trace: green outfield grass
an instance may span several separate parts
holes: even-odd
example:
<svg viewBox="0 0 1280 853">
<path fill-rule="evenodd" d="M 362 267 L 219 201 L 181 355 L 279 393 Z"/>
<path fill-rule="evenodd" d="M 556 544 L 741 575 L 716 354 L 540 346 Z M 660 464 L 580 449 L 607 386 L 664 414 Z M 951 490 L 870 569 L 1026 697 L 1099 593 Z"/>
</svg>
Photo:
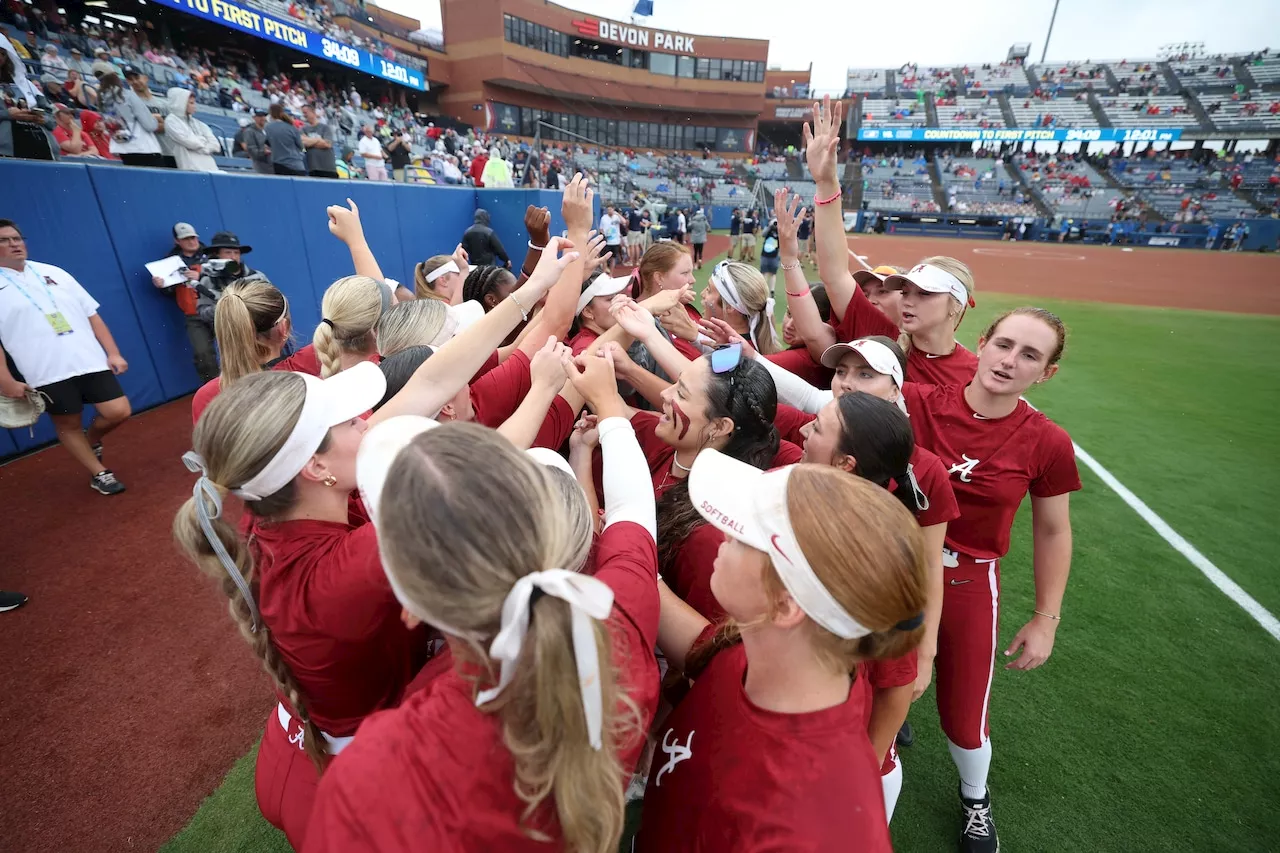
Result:
<svg viewBox="0 0 1280 853">
<path fill-rule="evenodd" d="M 991 708 L 994 761 L 991 779 L 995 815 L 1004 849 L 1011 851 L 1273 851 L 1280 835 L 1280 752 L 1273 743 L 1280 720 L 1274 685 L 1280 682 L 1280 646 L 1082 465 L 1084 491 L 1072 499 L 1075 557 L 1056 648 L 1048 664 L 1033 673 L 997 672 Z M 1280 611 L 1280 587 L 1270 562 L 1280 546 L 1280 432 L 1274 410 L 1280 395 L 1280 318 L 1042 300 L 1038 304 L 1060 313 L 1072 331 L 1061 373 L 1030 398 L 1069 431 L 1081 446 L 1273 614 Z M 959 824 L 955 772 L 938 726 L 932 690 L 911 710 L 917 744 L 903 752 L 905 782 L 892 827 L 896 850 L 924 853 L 953 848 Z M 163 851 L 287 851 L 288 844 L 256 812 L 252 753 L 239 761 L 191 822 Z M 1004 568 L 1003 642 L 1010 640 L 1033 608 L 1029 513 L 1023 507 Z M 1026 300 L 993 294 L 987 282 L 979 306 L 967 315 L 959 337 L 970 347 L 989 318 Z M 704 286 L 710 266 L 697 276 Z"/>
</svg>

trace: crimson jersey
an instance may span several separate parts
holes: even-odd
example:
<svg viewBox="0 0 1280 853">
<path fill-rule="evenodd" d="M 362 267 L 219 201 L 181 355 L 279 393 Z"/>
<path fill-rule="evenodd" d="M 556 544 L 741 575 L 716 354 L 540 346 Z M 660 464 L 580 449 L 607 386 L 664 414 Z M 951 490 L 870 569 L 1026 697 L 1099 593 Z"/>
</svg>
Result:
<svg viewBox="0 0 1280 853">
<path fill-rule="evenodd" d="M 584 327 L 567 342 L 573 355 L 576 356 L 587 350 L 587 348 L 599 338 L 599 335 L 591 329 Z"/>
<path fill-rule="evenodd" d="M 357 736 L 324 773 L 306 836 L 305 853 L 336 851 L 544 851 L 560 847 L 529 838 L 520 819 L 526 804 L 514 793 L 514 761 L 503 741 L 501 718 L 475 708 L 475 684 L 452 668 L 396 709 L 371 716 L 360 728 Z M 598 543 L 596 577 L 609 584 L 616 598 L 608 622 L 619 683 L 640 710 L 640 719 L 620 757 L 625 775 L 635 768 L 657 706 L 658 673 L 653 651 L 657 640 L 659 605 L 656 577 L 656 548 L 647 531 L 632 522 L 621 522 L 606 528 Z M 553 800 L 546 799 L 527 823 L 558 839 L 559 831 Z"/>
<path fill-rule="evenodd" d="M 265 369 L 298 372 L 320 377 L 321 367 L 312 345 L 308 344 L 290 356 L 279 359 L 265 366 Z M 200 415 L 212 400 L 221 390 L 220 377 L 214 377 L 195 392 L 192 403 L 193 424 L 198 422 Z"/>
<path fill-rule="evenodd" d="M 845 309 L 844 316 L 837 319 L 834 307 L 828 324 L 836 329 L 839 342 L 847 342 L 873 335 L 880 335 L 896 340 L 900 333 L 899 328 L 877 307 L 870 302 L 860 287 L 854 285 L 852 297 Z"/>
<path fill-rule="evenodd" d="M 725 537 L 719 528 L 703 523 L 694 528 L 679 546 L 671 566 L 664 573 L 664 580 L 676 594 L 710 622 L 719 623 L 726 615 L 721 605 L 711 592 L 710 579 L 714 571 L 714 562 Z"/>
<path fill-rule="evenodd" d="M 311 719 L 324 731 L 335 736 L 352 736 L 362 719 L 373 711 L 397 706 L 407 684 L 427 659 L 427 635 L 423 629 L 408 630 L 400 620 L 401 608 L 381 567 L 375 527 L 359 515 L 360 507 L 354 502 L 350 524 L 313 520 L 251 523 L 259 587 L 258 604 L 272 642 L 293 672 L 305 698 Z M 287 697 L 279 698 L 289 708 Z"/>
<path fill-rule="evenodd" d="M 813 359 L 807 348 L 802 344 L 784 351 L 764 356 L 769 361 L 783 368 L 818 388 L 826 388 L 830 386 L 833 370 L 824 367 Z"/>
<path fill-rule="evenodd" d="M 502 364 L 487 372 L 470 386 L 475 422 L 496 429 L 514 413 L 531 388 L 530 358 L 524 351 L 516 350 Z M 533 446 L 559 450 L 572 433 L 575 414 L 565 399 L 556 395 L 534 441 Z"/>
<path fill-rule="evenodd" d="M 908 354 L 906 379 L 909 381 L 933 385 L 966 385 L 973 380 L 977 369 L 977 356 L 957 341 L 955 347 L 950 354 L 937 356 L 926 353 L 913 347 Z"/>
<path fill-rule="evenodd" d="M 742 645 L 735 645 L 716 654 L 660 728 L 644 801 L 644 818 L 635 846 L 640 853 L 747 853 L 771 851 L 886 853 L 891 850 L 878 765 L 866 733 L 866 690 L 857 678 L 845 703 L 813 713 L 783 714 L 755 707 L 742 688 L 748 661 Z"/>
<path fill-rule="evenodd" d="M 917 442 L 937 455 L 947 470 L 961 516 L 949 524 L 946 541 L 951 548 L 978 560 L 1001 559 L 1008 552 L 1012 522 L 1024 496 L 1050 497 L 1081 489 L 1072 443 L 1066 431 L 1021 399 L 1011 415 L 990 420 L 975 413 L 964 398 L 964 386 L 927 386 L 909 383 L 903 389 Z"/>
</svg>

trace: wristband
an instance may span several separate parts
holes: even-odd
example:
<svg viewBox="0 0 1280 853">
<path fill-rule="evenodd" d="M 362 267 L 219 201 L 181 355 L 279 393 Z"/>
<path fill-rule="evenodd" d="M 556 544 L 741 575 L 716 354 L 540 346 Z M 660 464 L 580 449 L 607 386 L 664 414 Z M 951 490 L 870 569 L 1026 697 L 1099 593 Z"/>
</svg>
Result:
<svg viewBox="0 0 1280 853">
<path fill-rule="evenodd" d="M 1061 615 L 1054 615 L 1035 609 L 1033 613 L 1055 621 L 1061 621 Z"/>
<path fill-rule="evenodd" d="M 788 271 L 795 270 L 800 268 L 800 264 L 799 259 L 789 264 L 785 263 L 781 264 L 780 268 L 784 271 Z"/>
<path fill-rule="evenodd" d="M 841 190 L 837 189 L 837 191 L 830 197 L 826 199 L 820 199 L 815 194 L 814 201 L 816 205 L 826 205 L 838 200 L 843 196 Z"/>
<path fill-rule="evenodd" d="M 793 293 L 790 291 L 785 291 L 787 296 L 793 298 L 802 298 L 806 296 L 810 295 L 811 291 L 808 287 L 804 291 L 797 293 Z"/>
<path fill-rule="evenodd" d="M 535 246 L 530 239 L 528 242 L 528 248 L 535 251 L 542 252 L 546 247 L 544 246 Z"/>
</svg>

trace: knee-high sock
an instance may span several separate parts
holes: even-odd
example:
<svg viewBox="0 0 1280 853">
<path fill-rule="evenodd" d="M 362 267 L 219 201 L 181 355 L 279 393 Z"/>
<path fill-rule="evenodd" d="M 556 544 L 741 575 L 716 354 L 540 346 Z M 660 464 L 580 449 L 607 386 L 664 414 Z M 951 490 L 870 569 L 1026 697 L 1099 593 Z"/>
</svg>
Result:
<svg viewBox="0 0 1280 853">
<path fill-rule="evenodd" d="M 891 822 L 895 808 L 903 783 L 903 769 L 900 756 L 894 760 L 894 767 L 892 771 L 881 776 L 882 785 L 884 794 L 886 818 L 887 822 Z"/>
<path fill-rule="evenodd" d="M 948 740 L 950 752 L 957 766 L 961 781 L 961 789 L 964 796 L 971 799 L 979 799 L 986 796 L 987 782 L 992 756 L 991 740 L 987 740 L 981 747 L 974 749 L 965 749 Z"/>
</svg>

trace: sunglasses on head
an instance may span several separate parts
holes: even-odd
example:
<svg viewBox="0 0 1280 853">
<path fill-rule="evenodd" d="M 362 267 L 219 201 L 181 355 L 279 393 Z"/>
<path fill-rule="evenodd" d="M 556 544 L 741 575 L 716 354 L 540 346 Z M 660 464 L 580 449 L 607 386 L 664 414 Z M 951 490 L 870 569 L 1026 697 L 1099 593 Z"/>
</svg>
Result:
<svg viewBox="0 0 1280 853">
<path fill-rule="evenodd" d="M 742 343 L 733 343 L 720 346 L 710 353 L 710 363 L 712 374 L 730 374 L 730 387 L 725 407 L 731 412 L 736 379 L 736 371 L 742 360 Z"/>
</svg>

